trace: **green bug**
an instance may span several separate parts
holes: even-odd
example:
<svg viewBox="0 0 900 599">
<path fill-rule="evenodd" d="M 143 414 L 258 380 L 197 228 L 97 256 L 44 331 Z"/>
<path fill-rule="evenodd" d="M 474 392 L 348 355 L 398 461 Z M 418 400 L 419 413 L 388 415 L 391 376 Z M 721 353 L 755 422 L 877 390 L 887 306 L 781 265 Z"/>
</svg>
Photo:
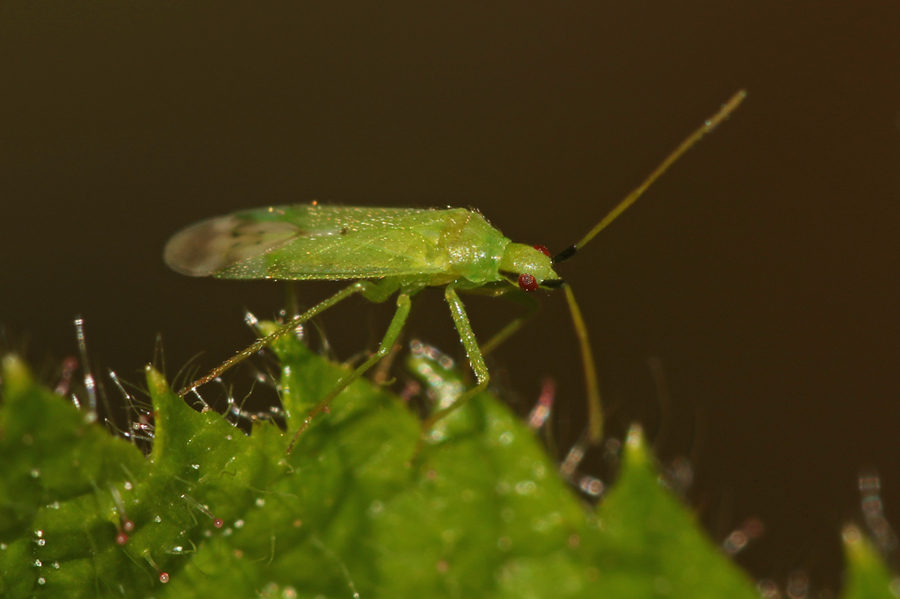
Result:
<svg viewBox="0 0 900 599">
<path fill-rule="evenodd" d="M 571 289 L 555 271 L 555 266 L 569 258 L 632 204 L 679 156 L 733 112 L 746 95 L 742 90 L 671 153 L 638 188 L 626 197 L 580 241 L 553 257 L 545 247 L 514 243 L 486 221 L 480 213 L 465 209 L 422 209 L 321 206 L 316 204 L 281 206 L 244 211 L 195 223 L 170 238 L 163 255 L 168 266 L 185 275 L 238 279 L 354 280 L 352 284 L 281 326 L 180 391 L 181 396 L 218 377 L 224 371 L 346 298 L 358 293 L 372 302 L 384 302 L 396 293 L 396 311 L 376 353 L 344 377 L 306 416 L 292 439 L 288 452 L 315 416 L 325 410 L 337 395 L 389 353 L 407 320 L 413 295 L 427 287 L 441 286 L 477 382 L 450 405 L 437 410 L 423 424 L 423 437 L 432 425 L 487 387 L 490 376 L 483 357 L 518 329 L 536 311 L 537 305 L 530 292 L 563 288 L 579 341 L 588 395 L 590 440 L 595 443 L 602 439 L 603 420 L 598 382 L 586 327 Z M 457 291 L 510 296 L 526 306 L 526 312 L 509 323 L 482 346 L 477 341 Z"/>
</svg>

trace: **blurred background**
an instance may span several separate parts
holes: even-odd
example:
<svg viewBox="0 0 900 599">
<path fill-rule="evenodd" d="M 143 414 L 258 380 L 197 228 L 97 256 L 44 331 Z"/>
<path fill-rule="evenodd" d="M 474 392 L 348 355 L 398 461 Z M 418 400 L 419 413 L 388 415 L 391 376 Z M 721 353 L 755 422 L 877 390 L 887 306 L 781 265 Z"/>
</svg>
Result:
<svg viewBox="0 0 900 599">
<path fill-rule="evenodd" d="M 734 116 L 687 155 L 613 226 L 560 269 L 582 304 L 598 362 L 611 435 L 621 437 L 631 422 L 642 422 L 664 465 L 689 456 L 695 476 L 688 500 L 716 543 L 751 518 L 761 519 L 766 533 L 736 557 L 754 575 L 783 585 L 798 571 L 807 572 L 814 589 L 838 589 L 841 582 L 840 528 L 849 521 L 865 525 L 858 482 L 860 472 L 878 472 L 887 520 L 900 523 L 900 382 L 898 378 L 900 221 L 900 6 L 887 2 L 746 2 L 388 3 L 56 3 L 9 0 L 0 4 L 0 310 L 6 347 L 22 351 L 49 380 L 63 357 L 77 354 L 73 317 L 83 315 L 93 366 L 139 384 L 160 334 L 170 377 L 200 351 L 197 364 L 207 369 L 253 340 L 242 310 L 271 318 L 284 304 L 284 284 L 193 279 L 169 271 L 161 259 L 167 237 L 196 220 L 249 207 L 310 201 L 359 206 L 476 207 L 510 238 L 559 251 L 576 241 L 687 135 L 742 87 L 750 96 Z M 544 294 L 540 315 L 492 358 L 498 391 L 523 413 L 531 407 L 546 375 L 558 382 L 554 435 L 563 450 L 575 442 L 585 425 L 584 393 L 576 341 L 562 294 Z M 319 321 L 342 360 L 375 345 L 392 311 L 354 298 Z M 440 293 L 424 292 L 406 332 L 458 356 L 462 352 Z M 513 303 L 476 297 L 466 300 L 474 328 L 483 341 L 519 309 Z M 300 300 L 309 306 L 337 289 L 334 283 L 300 285 Z M 661 394 L 649 363 L 656 360 L 666 382 Z"/>
</svg>

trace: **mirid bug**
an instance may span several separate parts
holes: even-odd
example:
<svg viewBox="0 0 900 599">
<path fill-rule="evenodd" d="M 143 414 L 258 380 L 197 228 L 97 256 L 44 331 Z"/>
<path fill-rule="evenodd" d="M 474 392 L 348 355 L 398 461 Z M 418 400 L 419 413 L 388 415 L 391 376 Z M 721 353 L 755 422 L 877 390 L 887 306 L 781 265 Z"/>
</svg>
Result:
<svg viewBox="0 0 900 599">
<path fill-rule="evenodd" d="M 483 357 L 516 331 L 538 308 L 531 292 L 563 288 L 579 342 L 588 398 L 590 439 L 594 444 L 602 439 L 603 421 L 598 381 L 584 320 L 571 289 L 555 271 L 555 266 L 571 257 L 630 206 L 674 161 L 733 112 L 746 95 L 742 90 L 685 140 L 646 179 L 578 242 L 552 257 L 544 246 L 513 243 L 476 212 L 465 209 L 423 209 L 344 207 L 301 204 L 243 211 L 202 221 L 179 232 L 168 241 L 163 255 L 167 264 L 181 274 L 233 279 L 354 280 L 349 286 L 281 326 L 180 391 L 181 396 L 218 377 L 224 371 L 354 293 L 380 304 L 396 294 L 396 311 L 376 353 L 344 377 L 305 417 L 288 447 L 288 453 L 315 416 L 325 410 L 337 395 L 389 353 L 405 324 L 413 296 L 426 287 L 441 286 L 477 382 L 450 405 L 434 412 L 423 423 L 423 436 L 438 421 L 488 386 L 489 374 Z M 482 346 L 477 341 L 457 291 L 496 295 L 512 294 L 529 308 L 510 322 Z"/>
</svg>

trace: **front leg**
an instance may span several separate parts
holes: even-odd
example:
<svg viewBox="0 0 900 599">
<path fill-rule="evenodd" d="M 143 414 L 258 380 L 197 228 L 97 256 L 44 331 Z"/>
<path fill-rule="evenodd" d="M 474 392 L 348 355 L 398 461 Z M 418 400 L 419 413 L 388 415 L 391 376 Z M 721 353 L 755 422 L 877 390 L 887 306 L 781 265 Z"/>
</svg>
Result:
<svg viewBox="0 0 900 599">
<path fill-rule="evenodd" d="M 418 455 L 423 446 L 426 436 L 436 423 L 464 404 L 472 397 L 481 392 L 487 387 L 489 380 L 489 374 L 475 336 L 470 324 L 463 304 L 452 285 L 448 285 L 445 290 L 445 297 L 449 305 L 454 322 L 467 355 L 471 367 L 477 379 L 477 384 L 463 393 L 448 406 L 435 412 L 423 422 L 422 433 L 416 449 L 416 455 Z"/>
</svg>

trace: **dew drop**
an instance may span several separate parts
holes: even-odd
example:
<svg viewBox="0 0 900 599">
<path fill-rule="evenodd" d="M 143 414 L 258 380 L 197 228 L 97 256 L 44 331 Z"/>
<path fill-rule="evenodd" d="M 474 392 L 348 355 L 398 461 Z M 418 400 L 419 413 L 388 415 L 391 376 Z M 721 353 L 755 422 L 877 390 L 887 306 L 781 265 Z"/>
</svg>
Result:
<svg viewBox="0 0 900 599">
<path fill-rule="evenodd" d="M 46 579 L 44 577 L 40 577 L 36 580 L 39 585 L 43 585 L 46 583 Z"/>
<path fill-rule="evenodd" d="M 45 546 L 46 542 L 46 540 L 44 539 L 38 539 L 36 542 L 38 546 Z"/>
<path fill-rule="evenodd" d="M 123 486 L 125 490 L 129 490 L 129 491 L 133 489 L 133 486 L 131 482 L 130 481 L 126 481 Z"/>
<path fill-rule="evenodd" d="M 47 504 L 47 508 L 56 510 L 60 509 L 60 505 L 58 501 L 56 501 L 52 503 L 48 505 Z"/>
<path fill-rule="evenodd" d="M 265 505 L 265 499 L 261 498 L 257 498 L 259 499 L 256 499 L 255 503 L 257 507 L 264 507 Z"/>
<path fill-rule="evenodd" d="M 154 518 L 154 522 L 159 523 L 162 521 L 160 516 L 158 515 L 157 514 Z"/>
<path fill-rule="evenodd" d="M 42 565 L 42 563 L 40 559 L 35 559 L 33 563 L 34 566 L 37 567 L 41 567 Z"/>
<path fill-rule="evenodd" d="M 234 523 L 235 528 L 241 529 L 244 525 L 244 522 L 241 518 Z"/>
<path fill-rule="evenodd" d="M 40 475 L 40 470 L 38 469 L 32 469 L 30 473 L 31 477 L 34 478 L 38 478 Z"/>
<path fill-rule="evenodd" d="M 516 484 L 515 489 L 518 494 L 523 495 L 528 495 L 533 493 L 536 489 L 536 484 L 532 481 L 523 481 Z"/>
<path fill-rule="evenodd" d="M 730 533 L 730 534 L 723 543 L 722 547 L 726 554 L 733 556 L 735 555 L 745 548 L 749 540 L 743 530 L 738 529 Z"/>
<path fill-rule="evenodd" d="M 852 526 L 848 526 L 844 528 L 842 533 L 843 539 L 846 543 L 850 544 L 854 544 L 859 542 L 861 538 L 861 534 L 858 528 Z"/>
<path fill-rule="evenodd" d="M 220 518 L 214 518 L 213 520 L 213 524 L 215 528 L 220 528 L 224 525 L 224 521 Z"/>
<path fill-rule="evenodd" d="M 780 593 L 776 584 L 774 581 L 767 579 L 762 579 L 757 584 L 757 590 L 764 599 L 773 599 L 780 596 Z"/>
<path fill-rule="evenodd" d="M 134 530 L 135 526 L 134 522 L 128 518 L 124 518 L 122 522 L 122 526 L 124 531 L 127 532 L 131 532 Z"/>
<path fill-rule="evenodd" d="M 60 569 L 60 565 L 58 561 L 54 561 L 51 565 L 54 569 Z"/>
<path fill-rule="evenodd" d="M 128 534 L 122 531 L 119 531 L 116 536 L 116 543 L 121 546 L 123 546 L 128 542 L 129 538 Z"/>
<path fill-rule="evenodd" d="M 642 444 L 642 439 L 643 433 L 642 428 L 638 425 L 633 425 L 629 431 L 626 439 L 626 443 L 630 448 L 635 449 L 640 448 Z"/>
<path fill-rule="evenodd" d="M 601 480 L 591 476 L 587 475 L 580 479 L 578 485 L 581 490 L 592 497 L 599 497 L 604 491 L 604 486 Z"/>
<path fill-rule="evenodd" d="M 199 470 L 200 466 L 199 464 L 191 464 L 191 468 L 196 469 L 194 470 Z"/>
<path fill-rule="evenodd" d="M 160 582 L 164 584 L 169 582 L 170 576 L 169 578 L 169 574 L 165 572 L 161 572 L 159 576 L 159 578 Z"/>
</svg>

